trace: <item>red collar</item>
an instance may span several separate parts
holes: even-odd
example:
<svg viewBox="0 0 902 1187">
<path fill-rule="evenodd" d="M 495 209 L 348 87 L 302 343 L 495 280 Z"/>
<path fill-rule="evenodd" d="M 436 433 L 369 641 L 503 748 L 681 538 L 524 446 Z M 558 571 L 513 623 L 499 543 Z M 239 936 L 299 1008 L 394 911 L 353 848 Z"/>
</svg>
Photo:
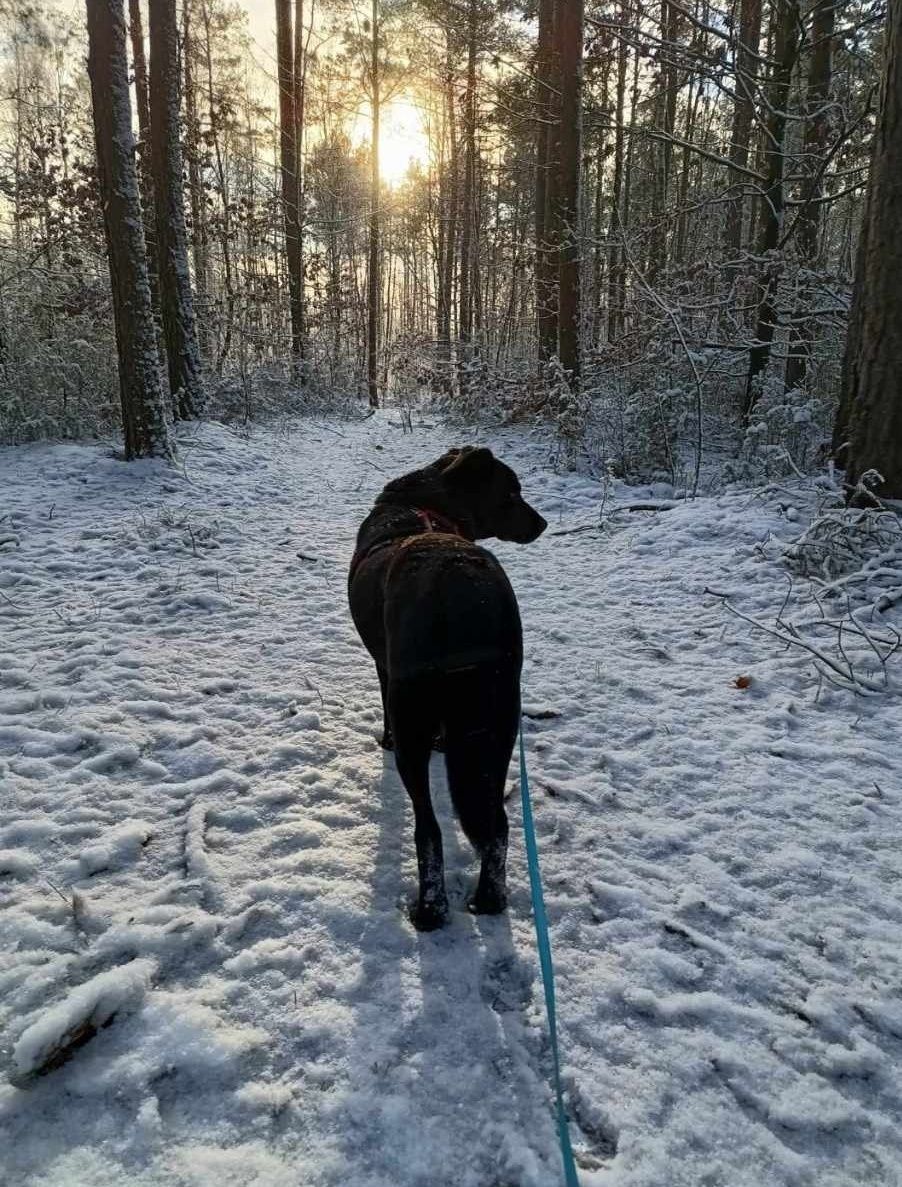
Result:
<svg viewBox="0 0 902 1187">
<path fill-rule="evenodd" d="M 448 518 L 433 510 L 415 507 L 411 508 L 424 526 L 425 530 L 429 532 L 439 532 L 459 536 L 463 535 L 458 525 Z"/>
<path fill-rule="evenodd" d="M 468 539 L 460 529 L 458 525 L 448 518 L 433 510 L 422 508 L 410 507 L 409 509 L 420 521 L 425 532 L 436 532 L 453 535 L 463 539 Z M 359 566 L 374 552 L 390 545 L 398 543 L 402 540 L 412 538 L 412 533 L 403 532 L 398 535 L 376 540 L 373 544 L 361 551 L 355 553 L 352 558 L 348 580 L 352 580 Z"/>
</svg>

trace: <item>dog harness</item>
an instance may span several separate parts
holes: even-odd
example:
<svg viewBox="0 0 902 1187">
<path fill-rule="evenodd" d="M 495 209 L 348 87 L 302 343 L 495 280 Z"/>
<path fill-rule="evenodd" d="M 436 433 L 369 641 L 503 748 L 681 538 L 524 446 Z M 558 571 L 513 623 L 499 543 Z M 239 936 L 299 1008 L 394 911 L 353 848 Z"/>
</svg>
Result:
<svg viewBox="0 0 902 1187">
<path fill-rule="evenodd" d="M 418 533 L 404 529 L 376 541 L 354 554 L 350 565 L 349 582 L 353 579 L 360 566 L 376 552 L 390 545 L 414 538 L 419 534 L 434 533 L 447 534 L 463 539 L 467 539 L 459 526 L 447 517 L 433 510 L 426 508 L 411 507 L 398 509 L 407 510 L 417 518 L 423 526 L 423 531 Z"/>
</svg>

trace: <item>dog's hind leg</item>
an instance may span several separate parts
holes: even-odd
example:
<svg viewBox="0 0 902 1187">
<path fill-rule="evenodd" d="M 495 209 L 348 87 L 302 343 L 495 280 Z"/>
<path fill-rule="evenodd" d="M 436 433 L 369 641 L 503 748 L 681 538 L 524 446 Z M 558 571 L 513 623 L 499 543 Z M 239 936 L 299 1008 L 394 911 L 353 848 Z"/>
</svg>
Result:
<svg viewBox="0 0 902 1187">
<path fill-rule="evenodd" d="M 411 800 L 415 818 L 415 840 L 419 878 L 418 900 L 411 914 L 411 920 L 419 930 L 433 930 L 445 922 L 448 912 L 448 903 L 445 889 L 442 838 L 431 800 L 429 784 L 429 763 L 433 737 L 437 729 L 439 711 L 432 681 L 412 680 L 391 682 L 388 705 L 397 769 Z"/>
<path fill-rule="evenodd" d="M 469 908 L 477 913 L 498 914 L 506 908 L 506 870 L 508 823 L 504 803 L 504 788 L 519 719 L 519 671 L 502 668 L 480 668 L 447 677 L 445 700 L 445 759 L 451 798 L 462 827 L 481 859 L 479 881 Z"/>
</svg>

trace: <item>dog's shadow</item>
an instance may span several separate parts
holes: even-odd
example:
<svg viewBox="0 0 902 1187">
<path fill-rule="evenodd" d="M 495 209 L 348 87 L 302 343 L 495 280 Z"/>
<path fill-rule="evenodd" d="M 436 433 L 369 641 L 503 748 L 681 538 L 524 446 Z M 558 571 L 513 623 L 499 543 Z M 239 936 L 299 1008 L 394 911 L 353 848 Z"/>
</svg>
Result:
<svg viewBox="0 0 902 1187">
<path fill-rule="evenodd" d="M 407 1131 L 426 1133 L 481 1125 L 487 1115 L 510 1120 L 512 1067 L 522 1057 L 523 1007 L 532 997 L 535 969 L 516 952 L 508 916 L 471 916 L 465 905 L 475 887 L 479 861 L 454 821 L 441 756 L 433 757 L 430 772 L 434 806 L 442 831 L 451 914 L 447 926 L 435 932 L 417 933 L 407 914 L 417 889 L 412 810 L 391 755 L 387 753 L 374 792 L 378 830 L 373 855 L 369 917 L 359 941 L 362 950 L 360 993 L 355 995 L 352 1046 L 355 1058 L 348 1100 L 356 1110 L 367 1100 L 365 1125 L 389 1161 L 397 1156 L 399 1181 L 407 1181 L 401 1148 L 392 1155 L 393 1135 L 382 1102 L 402 1102 Z M 353 1131 L 347 1131 L 346 1164 L 351 1178 L 363 1151 Z M 462 1091 L 462 1075 L 471 1079 L 476 1095 Z M 436 1138 L 436 1157 L 440 1157 L 446 1138 Z"/>
</svg>

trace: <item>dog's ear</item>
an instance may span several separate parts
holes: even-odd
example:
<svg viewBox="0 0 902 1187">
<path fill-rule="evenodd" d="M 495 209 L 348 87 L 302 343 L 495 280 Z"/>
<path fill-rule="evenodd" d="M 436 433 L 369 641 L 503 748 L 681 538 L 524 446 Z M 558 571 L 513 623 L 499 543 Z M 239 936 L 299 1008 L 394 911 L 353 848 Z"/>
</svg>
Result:
<svg viewBox="0 0 902 1187">
<path fill-rule="evenodd" d="M 483 447 L 465 447 L 459 451 L 457 456 L 448 467 L 443 470 L 443 477 L 447 480 L 456 483 L 468 484 L 477 483 L 488 478 L 497 461 L 489 448 Z"/>
<path fill-rule="evenodd" d="M 460 447 L 453 447 L 444 454 L 427 468 L 443 474 L 456 461 L 464 450 Z"/>
</svg>

